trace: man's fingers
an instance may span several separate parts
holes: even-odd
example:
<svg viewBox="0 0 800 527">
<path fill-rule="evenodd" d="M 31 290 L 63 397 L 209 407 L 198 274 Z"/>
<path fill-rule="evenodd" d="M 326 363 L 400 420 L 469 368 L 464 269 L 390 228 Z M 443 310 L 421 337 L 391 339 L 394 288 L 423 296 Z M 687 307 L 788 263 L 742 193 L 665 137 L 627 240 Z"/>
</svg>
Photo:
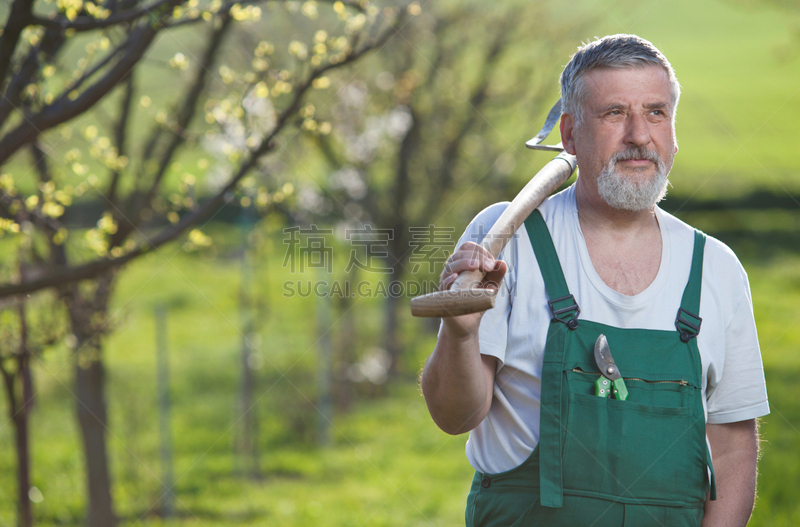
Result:
<svg viewBox="0 0 800 527">
<path fill-rule="evenodd" d="M 502 281 L 507 271 L 507 264 L 501 260 L 497 260 L 493 270 L 490 272 L 486 273 L 485 278 L 484 276 L 485 287 L 494 289 L 498 289 L 499 285 Z"/>
<path fill-rule="evenodd" d="M 456 279 L 458 275 L 459 274 L 453 273 L 451 274 L 446 276 L 441 282 L 439 288 L 439 290 L 445 290 L 449 289 L 452 284 Z"/>
<path fill-rule="evenodd" d="M 482 262 L 485 261 L 491 261 L 493 267 L 495 259 L 487 249 L 473 242 L 465 242 L 451 255 L 450 259 L 454 260 L 463 259 L 470 259 Z"/>
<path fill-rule="evenodd" d="M 474 270 L 479 269 L 485 273 L 494 270 L 497 262 L 491 255 L 481 254 L 477 254 L 472 251 L 457 251 L 447 261 L 443 270 L 442 277 L 446 276 L 452 273 L 460 273 L 467 270 Z"/>
<path fill-rule="evenodd" d="M 450 287 L 460 273 L 467 271 L 479 270 L 487 275 L 483 283 L 492 282 L 497 286 L 502 280 L 507 268 L 505 262 L 497 260 L 483 247 L 473 242 L 465 242 L 448 258 L 440 278 L 440 290 L 445 290 Z"/>
<path fill-rule="evenodd" d="M 485 288 L 490 283 L 495 285 L 495 288 L 499 287 L 507 270 L 507 265 L 504 261 L 498 260 L 493 260 L 492 262 L 467 259 L 468 260 L 456 260 L 447 264 L 441 276 L 440 283 L 440 290 L 447 290 L 457 278 L 460 273 L 477 269 L 480 263 L 481 269 L 485 274 L 483 282 Z"/>
<path fill-rule="evenodd" d="M 460 273 L 464 271 L 477 269 L 485 267 L 485 263 L 480 260 L 472 258 L 464 258 L 450 261 L 446 264 L 443 273 L 443 277 L 453 273 Z"/>
</svg>

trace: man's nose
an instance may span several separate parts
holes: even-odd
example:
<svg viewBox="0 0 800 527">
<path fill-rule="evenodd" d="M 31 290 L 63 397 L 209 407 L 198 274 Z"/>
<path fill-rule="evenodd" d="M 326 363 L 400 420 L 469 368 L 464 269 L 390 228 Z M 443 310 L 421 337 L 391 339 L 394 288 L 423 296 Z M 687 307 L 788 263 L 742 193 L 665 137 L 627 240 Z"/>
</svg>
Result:
<svg viewBox="0 0 800 527">
<path fill-rule="evenodd" d="M 648 123 L 644 116 L 633 113 L 632 112 L 627 119 L 625 142 L 630 145 L 640 147 L 648 145 L 651 141 L 649 130 Z"/>
</svg>

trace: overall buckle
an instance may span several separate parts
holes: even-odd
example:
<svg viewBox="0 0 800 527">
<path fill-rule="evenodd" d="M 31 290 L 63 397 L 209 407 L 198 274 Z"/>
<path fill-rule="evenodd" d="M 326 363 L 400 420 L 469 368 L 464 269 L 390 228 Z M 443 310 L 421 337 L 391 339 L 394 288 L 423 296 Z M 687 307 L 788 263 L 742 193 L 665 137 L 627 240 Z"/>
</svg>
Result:
<svg viewBox="0 0 800 527">
<path fill-rule="evenodd" d="M 576 329 L 578 325 L 577 317 L 580 315 L 580 309 L 572 294 L 563 297 L 548 301 L 548 305 L 554 318 L 552 319 L 566 324 L 569 329 Z M 572 300 L 572 305 L 563 308 L 557 309 L 553 305 L 566 300 Z M 567 318 L 567 316 L 561 316 L 572 311 L 575 311 L 573 318 Z"/>
<path fill-rule="evenodd" d="M 683 342 L 688 342 L 699 334 L 702 321 L 702 318 L 690 312 L 683 308 L 680 307 L 675 321 L 675 325 L 680 334 L 680 337 Z M 685 318 L 689 316 L 692 320 Z"/>
</svg>

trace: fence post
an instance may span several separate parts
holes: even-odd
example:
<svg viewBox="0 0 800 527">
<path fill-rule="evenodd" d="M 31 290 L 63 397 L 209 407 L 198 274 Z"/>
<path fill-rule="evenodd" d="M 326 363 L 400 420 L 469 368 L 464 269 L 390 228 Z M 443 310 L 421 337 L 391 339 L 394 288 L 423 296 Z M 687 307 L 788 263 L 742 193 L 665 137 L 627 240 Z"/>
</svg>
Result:
<svg viewBox="0 0 800 527">
<path fill-rule="evenodd" d="M 174 515 L 173 484 L 172 448 L 170 409 L 169 378 L 169 362 L 167 350 L 167 311 L 164 305 L 158 305 L 155 309 L 157 352 L 157 376 L 158 410 L 160 437 L 160 454 L 162 473 L 161 516 L 166 518 Z"/>
</svg>

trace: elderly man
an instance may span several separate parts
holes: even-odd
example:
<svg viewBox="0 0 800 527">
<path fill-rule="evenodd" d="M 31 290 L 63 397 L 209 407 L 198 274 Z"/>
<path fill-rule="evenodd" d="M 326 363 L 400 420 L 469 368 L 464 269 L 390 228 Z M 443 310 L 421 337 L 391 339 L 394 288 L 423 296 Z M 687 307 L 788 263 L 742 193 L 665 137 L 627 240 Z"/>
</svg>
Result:
<svg viewBox="0 0 800 527">
<path fill-rule="evenodd" d="M 471 431 L 465 452 L 476 471 L 467 503 L 466 523 L 475 526 L 745 526 L 754 503 L 758 441 L 756 419 L 769 411 L 747 276 L 732 250 L 661 210 L 656 204 L 664 197 L 677 146 L 674 123 L 680 88 L 669 61 L 651 43 L 633 35 L 614 35 L 590 43 L 577 50 L 560 77 L 564 112 L 559 126 L 565 150 L 578 158 L 579 176 L 575 184 L 550 198 L 531 215 L 496 261 L 474 242 L 491 227 L 507 204 L 496 204 L 482 211 L 470 224 L 442 274 L 442 287 L 448 289 L 460 272 L 478 268 L 486 271 L 485 286 L 499 288 L 496 307 L 486 312 L 443 319 L 438 341 L 423 371 L 422 388 L 433 420 L 451 435 Z M 628 393 L 596 389 L 600 374 L 592 350 L 603 334 Z"/>
</svg>

